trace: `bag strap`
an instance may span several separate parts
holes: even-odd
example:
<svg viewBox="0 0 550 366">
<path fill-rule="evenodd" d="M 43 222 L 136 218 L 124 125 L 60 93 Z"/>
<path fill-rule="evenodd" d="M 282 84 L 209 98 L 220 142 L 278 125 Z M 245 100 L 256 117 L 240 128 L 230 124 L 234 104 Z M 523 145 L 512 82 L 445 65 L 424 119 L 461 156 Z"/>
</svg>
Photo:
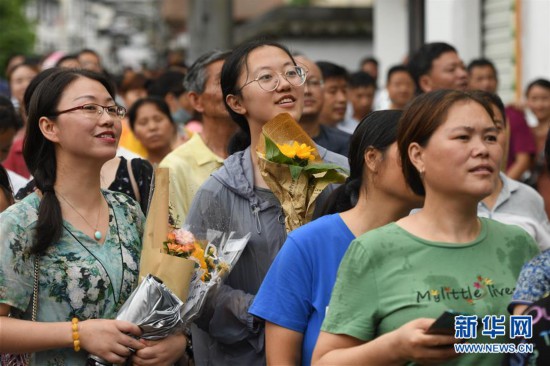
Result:
<svg viewBox="0 0 550 366">
<path fill-rule="evenodd" d="M 31 321 L 36 321 L 38 308 L 38 302 L 39 280 L 39 259 L 37 255 L 35 255 L 34 268 L 34 283 L 33 288 L 32 309 Z"/>
</svg>

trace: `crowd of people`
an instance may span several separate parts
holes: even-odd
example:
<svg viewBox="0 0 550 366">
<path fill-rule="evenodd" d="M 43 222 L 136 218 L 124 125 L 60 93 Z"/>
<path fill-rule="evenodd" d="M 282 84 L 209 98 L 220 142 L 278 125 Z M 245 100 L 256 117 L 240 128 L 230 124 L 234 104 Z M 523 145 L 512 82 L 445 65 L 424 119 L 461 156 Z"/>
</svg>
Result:
<svg viewBox="0 0 550 366">
<path fill-rule="evenodd" d="M 85 364 L 89 353 L 114 364 L 161 365 L 189 362 L 199 365 L 303 365 L 441 363 L 459 365 L 517 364 L 496 353 L 459 354 L 452 346 L 459 342 L 453 335 L 428 333 L 435 319 L 447 309 L 476 316 L 522 314 L 550 294 L 550 163 L 550 80 L 542 78 L 531 81 L 525 91 L 525 102 L 506 106 L 498 96 L 498 71 L 489 59 L 474 59 L 466 65 L 453 45 L 440 42 L 426 44 L 408 56 L 406 65 L 397 63 L 388 69 L 384 88 L 378 88 L 378 62 L 372 56 L 360 61 L 352 72 L 335 63 L 311 59 L 276 42 L 258 38 L 226 51 L 210 50 L 188 66 L 178 61 L 157 72 L 128 70 L 119 76 L 110 75 L 102 66 L 100 55 L 89 49 L 58 58 L 52 68 L 34 58 L 16 54 L 7 65 L 5 94 L 0 99 L 0 358 L 30 355 L 29 362 L 38 365 Z M 199 317 L 185 330 L 158 341 L 138 340 L 142 330 L 132 323 L 114 320 L 117 311 L 137 285 L 143 232 L 153 191 L 155 167 L 169 168 L 170 225 L 187 225 L 199 238 L 212 229 L 252 236 L 232 272 L 207 299 Z M 282 113 L 288 113 L 311 138 L 321 159 L 350 172 L 344 184 L 327 186 L 316 201 L 314 220 L 287 234 L 283 205 L 264 179 L 256 148 L 261 144 L 262 126 Z M 473 343 L 510 343 L 507 337 L 480 336 Z M 542 348 L 523 361 L 544 364 Z M 527 110 L 535 119 L 528 125 Z"/>
</svg>

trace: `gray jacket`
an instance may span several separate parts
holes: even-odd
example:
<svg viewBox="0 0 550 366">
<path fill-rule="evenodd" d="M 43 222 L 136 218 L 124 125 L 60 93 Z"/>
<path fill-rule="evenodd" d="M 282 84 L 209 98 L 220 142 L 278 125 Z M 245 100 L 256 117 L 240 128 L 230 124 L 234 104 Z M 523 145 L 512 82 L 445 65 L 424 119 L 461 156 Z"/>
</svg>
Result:
<svg viewBox="0 0 550 366">
<path fill-rule="evenodd" d="M 197 365 L 264 365 L 265 361 L 263 325 L 254 321 L 248 310 L 272 262 L 286 239 L 283 213 L 280 205 L 264 200 L 255 193 L 253 185 L 253 169 L 249 146 L 246 150 L 234 154 L 225 160 L 224 165 L 218 170 L 201 186 L 194 199 L 186 222 L 194 233 L 200 236 L 208 229 L 215 229 L 225 231 L 235 231 L 238 238 L 251 232 L 251 237 L 239 260 L 224 283 L 215 294 L 207 300 L 201 316 L 195 322 L 193 329 L 193 338 L 195 361 Z M 346 158 L 318 146 L 318 151 L 325 161 L 335 163 L 349 169 Z M 318 208 L 332 189 L 326 189 L 319 198 Z"/>
</svg>

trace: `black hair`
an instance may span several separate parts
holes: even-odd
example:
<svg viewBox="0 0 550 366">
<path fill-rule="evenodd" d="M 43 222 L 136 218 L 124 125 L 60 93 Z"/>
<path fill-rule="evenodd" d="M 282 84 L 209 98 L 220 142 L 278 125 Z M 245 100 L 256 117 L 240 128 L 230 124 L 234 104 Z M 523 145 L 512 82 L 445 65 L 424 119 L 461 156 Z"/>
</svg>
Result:
<svg viewBox="0 0 550 366">
<path fill-rule="evenodd" d="M 376 88 L 376 80 L 369 74 L 363 71 L 359 71 L 351 74 L 350 73 L 348 84 L 350 88 L 354 89 L 360 87 L 372 87 Z"/>
<path fill-rule="evenodd" d="M 74 60 L 78 61 L 78 55 L 74 54 L 67 54 L 62 57 L 55 63 L 55 67 L 60 67 L 61 64 L 65 61 L 70 60 Z"/>
<path fill-rule="evenodd" d="M 100 55 L 95 50 L 88 48 L 83 48 L 77 53 L 77 57 L 83 54 L 87 53 L 95 55 L 98 58 L 100 58 Z"/>
<path fill-rule="evenodd" d="M 484 100 L 490 104 L 496 106 L 501 114 L 502 120 L 503 118 L 502 122 L 505 127 L 506 123 L 506 115 L 505 108 L 504 104 L 502 100 L 497 94 L 484 91 L 480 90 L 475 90 L 470 92 L 471 95 L 475 96 Z"/>
<path fill-rule="evenodd" d="M 498 80 L 498 74 L 496 68 L 494 64 L 491 60 L 484 58 L 480 58 L 472 60 L 469 64 L 468 63 L 467 70 L 469 75 L 473 69 L 477 67 L 490 67 L 492 70 L 496 79 Z"/>
<path fill-rule="evenodd" d="M 17 113 L 10 99 L 6 97 L 0 95 L 0 132 L 10 129 L 18 130 L 22 127 L 21 122 Z"/>
<path fill-rule="evenodd" d="M 549 129 L 545 144 L 545 158 L 547 169 L 550 170 L 550 131 Z"/>
<path fill-rule="evenodd" d="M 409 61 L 408 66 L 411 75 L 416 85 L 417 93 L 422 93 L 419 82 L 421 76 L 428 74 L 432 67 L 433 61 L 438 58 L 443 54 L 449 52 L 457 52 L 455 48 L 449 44 L 442 42 L 426 43 L 418 49 L 412 56 Z"/>
<path fill-rule="evenodd" d="M 102 84 L 113 99 L 115 98 L 115 87 L 106 77 L 100 74 L 86 70 L 74 69 L 56 69 L 36 85 L 28 106 L 28 118 L 25 139 L 23 145 L 23 154 L 26 165 L 33 176 L 37 188 L 41 191 L 43 196 L 38 207 L 38 216 L 35 241 L 31 249 L 32 253 L 39 254 L 44 253 L 48 247 L 60 239 L 63 228 L 61 207 L 54 190 L 57 171 L 57 163 L 54 143 L 45 138 L 40 129 L 39 124 L 40 118 L 45 117 L 55 120 L 59 102 L 64 91 L 75 81 L 80 78 L 87 78 L 97 81 Z"/>
<path fill-rule="evenodd" d="M 170 70 L 165 72 L 147 86 L 148 95 L 155 96 L 163 98 L 170 93 L 178 97 L 185 92 L 184 83 L 185 74 L 183 72 L 172 70 Z"/>
<path fill-rule="evenodd" d="M 372 112 L 365 117 L 359 124 L 355 130 L 351 138 L 348 159 L 350 167 L 350 174 L 345 183 L 336 189 L 330 196 L 322 211 L 322 215 L 336 213 L 346 211 L 354 207 L 358 201 L 361 188 L 363 184 L 363 175 L 365 163 L 365 154 L 368 148 L 372 148 L 384 152 L 394 143 L 397 141 L 397 129 L 399 120 L 403 112 L 399 110 L 382 110 Z"/>
<path fill-rule="evenodd" d="M 379 63 L 377 59 L 373 57 L 366 57 L 361 60 L 360 65 L 361 67 L 366 64 L 368 63 L 372 63 L 378 67 Z"/>
<path fill-rule="evenodd" d="M 43 71 L 38 74 L 32 79 L 24 93 L 23 102 L 23 106 L 26 113 L 28 114 L 30 101 L 37 87 L 40 83 L 51 75 L 59 71 L 61 69 L 56 67 L 57 68 L 50 68 Z"/>
<path fill-rule="evenodd" d="M 393 74 L 399 72 L 405 72 L 410 75 L 411 75 L 409 69 L 406 65 L 400 64 L 399 65 L 395 65 L 389 68 L 388 72 L 387 73 L 386 84 L 388 84 Z"/>
<path fill-rule="evenodd" d="M 342 78 L 349 82 L 349 74 L 347 70 L 343 67 L 333 63 L 326 61 L 319 61 L 315 64 L 320 68 L 323 78 L 325 81 L 330 78 Z"/>
<path fill-rule="evenodd" d="M 537 86 L 550 90 L 550 81 L 546 79 L 539 78 L 529 83 L 526 89 L 526 93 L 525 91 L 526 97 L 530 91 L 533 87 Z"/>
<path fill-rule="evenodd" d="M 296 66 L 296 63 L 290 51 L 283 45 L 275 41 L 263 39 L 255 39 L 237 46 L 226 59 L 223 65 L 221 75 L 221 85 L 224 103 L 228 112 L 233 119 L 241 129 L 233 137 L 230 142 L 229 154 L 243 150 L 250 145 L 251 141 L 250 136 L 250 129 L 247 121 L 244 116 L 233 111 L 227 103 L 226 99 L 228 95 L 240 95 L 242 86 L 238 85 L 240 74 L 247 71 L 247 79 L 252 76 L 248 74 L 247 60 L 250 53 L 257 48 L 265 46 L 269 46 L 276 47 L 284 51 Z"/>
<path fill-rule="evenodd" d="M 151 97 L 147 97 L 138 99 L 130 108 L 128 111 L 128 117 L 130 126 L 133 132 L 134 129 L 138 111 L 142 106 L 148 104 L 152 104 L 162 113 L 166 116 L 172 125 L 176 125 L 171 115 L 169 107 L 167 103 L 163 99 L 158 97 L 153 96 Z"/>
<path fill-rule="evenodd" d="M 5 168 L 1 165 L 0 166 L 0 194 L 4 194 L 9 202 L 13 203 L 14 198 L 13 197 L 13 192 L 8 174 Z"/>
</svg>

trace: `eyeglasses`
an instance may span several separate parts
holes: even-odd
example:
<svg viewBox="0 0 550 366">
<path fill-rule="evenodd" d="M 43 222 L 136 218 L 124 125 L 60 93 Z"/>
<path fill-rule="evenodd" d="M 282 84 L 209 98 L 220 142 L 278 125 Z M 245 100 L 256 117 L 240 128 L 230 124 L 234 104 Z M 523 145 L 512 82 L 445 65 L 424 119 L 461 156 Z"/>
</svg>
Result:
<svg viewBox="0 0 550 366">
<path fill-rule="evenodd" d="M 108 115 L 117 118 L 122 119 L 126 114 L 126 108 L 118 105 L 106 106 L 99 105 L 99 104 L 90 103 L 79 106 L 65 110 L 56 112 L 54 115 L 55 116 L 77 110 L 82 110 L 85 115 L 92 117 L 96 116 L 98 117 L 102 115 L 106 111 Z"/>
<path fill-rule="evenodd" d="M 307 71 L 303 67 L 297 66 L 293 66 L 285 69 L 282 73 L 278 73 L 272 70 L 265 70 L 261 71 L 259 75 L 254 79 L 244 84 L 239 90 L 239 91 L 248 85 L 254 82 L 258 82 L 259 86 L 264 90 L 268 92 L 275 90 L 279 86 L 280 82 L 280 75 L 286 80 L 293 86 L 300 86 L 304 84 L 306 80 L 307 75 Z"/>
</svg>

